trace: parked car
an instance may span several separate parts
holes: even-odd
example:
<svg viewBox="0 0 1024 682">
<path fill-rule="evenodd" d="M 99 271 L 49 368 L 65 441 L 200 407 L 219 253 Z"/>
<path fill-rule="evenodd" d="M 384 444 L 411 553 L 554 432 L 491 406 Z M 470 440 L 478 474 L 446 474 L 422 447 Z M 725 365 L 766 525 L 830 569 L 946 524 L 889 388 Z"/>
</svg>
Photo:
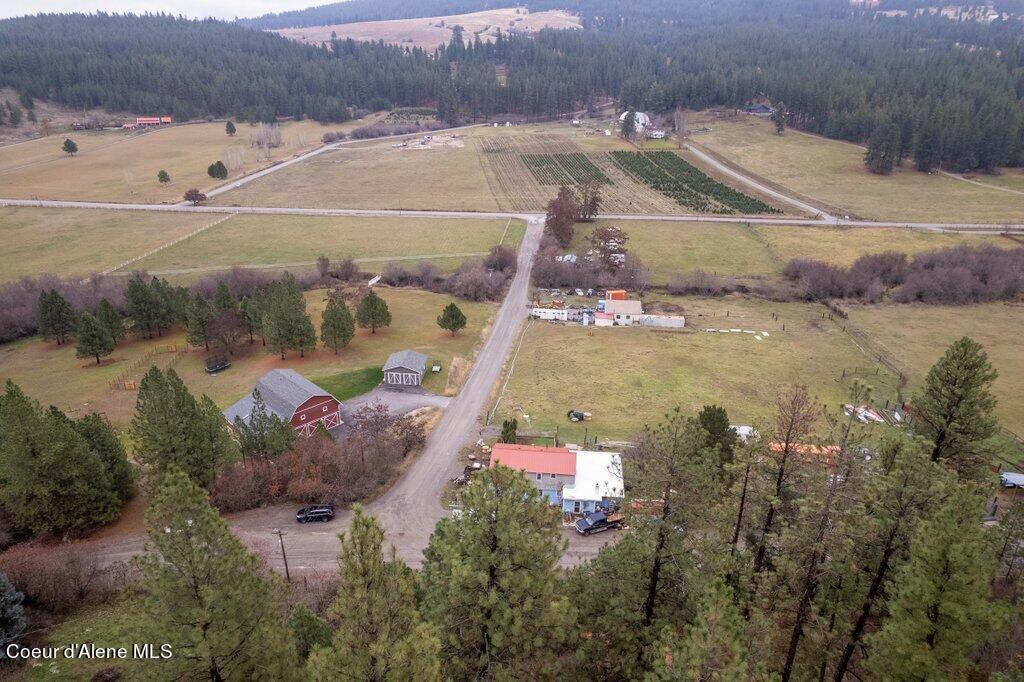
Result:
<svg viewBox="0 0 1024 682">
<path fill-rule="evenodd" d="M 327 522 L 333 520 L 335 513 L 333 505 L 314 505 L 297 510 L 296 519 L 298 523 L 317 522 Z"/>
<path fill-rule="evenodd" d="M 614 514 L 609 515 L 602 511 L 598 511 L 590 514 L 576 521 L 574 525 L 577 532 L 585 536 L 595 533 L 601 532 L 621 527 L 623 520 L 620 514 Z"/>
<path fill-rule="evenodd" d="M 206 359 L 205 370 L 208 374 L 214 374 L 230 367 L 231 365 L 229 361 L 223 356 L 214 356 Z"/>
</svg>

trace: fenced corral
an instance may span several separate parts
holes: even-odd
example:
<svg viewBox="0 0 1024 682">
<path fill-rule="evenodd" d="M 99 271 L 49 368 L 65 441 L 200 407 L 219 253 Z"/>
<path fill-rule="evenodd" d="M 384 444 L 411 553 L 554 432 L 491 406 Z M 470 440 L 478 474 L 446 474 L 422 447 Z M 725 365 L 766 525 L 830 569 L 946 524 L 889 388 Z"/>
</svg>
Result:
<svg viewBox="0 0 1024 682">
<path fill-rule="evenodd" d="M 151 366 L 159 366 L 163 369 L 173 368 L 187 352 L 187 347 L 173 343 L 152 348 L 145 354 L 131 363 L 123 372 L 109 382 L 109 389 L 114 390 L 134 391 L 138 389 L 141 374 Z"/>
</svg>

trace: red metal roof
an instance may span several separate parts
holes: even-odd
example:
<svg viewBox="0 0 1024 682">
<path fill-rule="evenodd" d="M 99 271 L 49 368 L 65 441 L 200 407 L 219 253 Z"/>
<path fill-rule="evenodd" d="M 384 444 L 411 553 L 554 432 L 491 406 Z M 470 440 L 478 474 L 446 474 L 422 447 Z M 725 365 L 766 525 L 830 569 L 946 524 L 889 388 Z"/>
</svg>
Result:
<svg viewBox="0 0 1024 682">
<path fill-rule="evenodd" d="M 540 473 L 566 475 L 574 476 L 576 472 L 576 457 L 575 453 L 565 448 L 559 448 L 527 445 L 496 443 L 492 449 L 490 463 L 500 463 L 511 468 L 522 470 L 532 473 Z"/>
</svg>

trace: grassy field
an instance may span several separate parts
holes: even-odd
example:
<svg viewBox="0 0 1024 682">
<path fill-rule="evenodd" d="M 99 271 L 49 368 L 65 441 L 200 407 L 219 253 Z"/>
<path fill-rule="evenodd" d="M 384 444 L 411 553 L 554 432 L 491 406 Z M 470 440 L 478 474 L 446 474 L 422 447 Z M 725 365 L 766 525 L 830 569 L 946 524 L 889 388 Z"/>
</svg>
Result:
<svg viewBox="0 0 1024 682">
<path fill-rule="evenodd" d="M 523 236 L 525 224 L 519 220 L 333 217 L 252 215 L 241 214 L 233 216 L 213 228 L 133 264 L 131 269 L 144 268 L 152 272 L 176 274 L 242 265 L 262 265 L 279 264 L 312 266 L 319 255 L 326 255 L 333 259 L 351 257 L 358 260 L 365 271 L 379 271 L 390 260 L 411 261 L 429 259 L 437 261 L 441 267 L 452 268 L 471 254 L 484 254 L 500 242 L 516 249 Z"/>
<path fill-rule="evenodd" d="M 484 210 L 497 210 L 498 205 L 485 179 L 476 147 L 470 140 L 464 138 L 462 147 L 427 148 L 416 145 L 396 149 L 396 140 L 373 141 L 362 145 L 347 146 L 323 154 L 218 196 L 214 203 L 224 205 L 288 206 L 354 208 Z"/>
<path fill-rule="evenodd" d="M 229 168 L 229 181 L 257 169 L 319 146 L 324 132 L 349 129 L 366 121 L 327 126 L 308 121 L 282 123 L 282 145 L 271 151 L 269 159 L 260 156 L 249 142 L 255 128 L 245 124 L 238 124 L 238 132 L 233 138 L 226 135 L 223 123 L 216 122 L 175 126 L 141 132 L 109 131 L 81 131 L 47 137 L 0 148 L 0 194 L 7 198 L 26 198 L 131 202 L 178 202 L 189 187 L 209 189 L 222 183 L 207 176 L 207 166 L 221 159 Z M 78 144 L 79 152 L 71 158 L 60 147 L 66 135 Z M 170 173 L 171 182 L 162 186 L 156 179 L 160 169 Z"/>
<path fill-rule="evenodd" d="M 965 307 L 929 306 L 851 306 L 849 323 L 862 330 L 908 373 L 910 390 L 916 390 L 930 367 L 945 351 L 952 342 L 963 336 L 969 336 L 984 346 L 999 376 L 994 385 L 994 392 L 999 401 L 996 412 L 1005 427 L 1024 436 L 1024 363 L 1024 306 L 1017 304 L 994 303 Z"/>
<path fill-rule="evenodd" d="M 743 276 L 776 274 L 779 268 L 757 233 L 751 227 L 739 224 L 717 223 L 675 223 L 664 221 L 635 221 L 621 222 L 598 220 L 593 226 L 577 225 L 571 251 L 584 254 L 591 247 L 587 239 L 593 230 L 606 225 L 616 225 L 628 235 L 626 248 L 640 257 L 650 272 L 651 282 L 656 285 L 664 285 L 677 273 L 699 269 L 715 273 Z"/>
<path fill-rule="evenodd" d="M 542 184 L 524 162 L 525 155 L 548 154 L 582 154 L 611 181 L 602 187 L 602 208 L 605 212 L 671 214 L 690 210 L 627 175 L 606 152 L 634 149 L 616 136 L 605 136 L 601 131 L 611 123 L 588 120 L 585 127 L 573 128 L 566 122 L 508 127 L 478 127 L 459 131 L 451 139 L 445 134 L 436 135 L 433 142 L 423 146 L 415 140 L 406 146 L 394 139 L 372 141 L 328 152 L 216 197 L 213 201 L 221 205 L 303 206 L 329 208 L 364 208 L 541 211 L 558 190 L 557 184 Z"/>
<path fill-rule="evenodd" d="M 550 430 L 557 426 L 562 439 L 582 439 L 584 425 L 574 425 L 564 417 L 569 408 L 593 412 L 593 420 L 585 424 L 590 436 L 615 439 L 629 438 L 642 424 L 655 422 L 677 405 L 692 413 L 708 402 L 726 406 L 733 423 L 750 423 L 769 415 L 771 401 L 779 387 L 794 383 L 805 383 L 821 402 L 837 408 L 852 377 L 861 378 L 874 386 L 881 401 L 895 394 L 896 378 L 860 351 L 838 325 L 822 318 L 823 306 L 797 303 L 778 304 L 735 297 L 710 299 L 688 298 L 665 299 L 683 307 L 690 327 L 685 331 L 657 331 L 641 328 L 588 328 L 533 322 L 528 329 L 500 406 L 498 420 L 514 416 L 527 428 Z M 704 328 L 735 328 L 769 332 L 769 336 L 758 342 L 751 333 L 704 333 Z"/>
<path fill-rule="evenodd" d="M 1006 168 L 1000 170 L 999 174 L 967 174 L 962 177 L 988 185 L 1000 187 L 1018 192 L 1024 192 L 1024 169 L 1020 168 Z"/>
<path fill-rule="evenodd" d="M 437 316 L 451 298 L 413 289 L 379 289 L 392 311 L 393 325 L 374 334 L 360 329 L 348 348 L 337 354 L 322 347 L 300 359 L 295 352 L 282 361 L 279 356 L 266 352 L 260 345 L 246 346 L 232 359 L 232 368 L 211 377 L 204 372 L 204 353 L 194 349 L 182 354 L 167 351 L 169 347 L 186 348 L 181 331 L 152 341 L 133 339 L 122 344 L 99 368 L 85 360 L 75 359 L 74 346 L 59 346 L 32 338 L 0 346 L 0 381 L 10 378 L 43 404 L 53 404 L 77 417 L 92 411 L 103 412 L 117 427 L 127 426 L 134 410 L 136 392 L 111 388 L 111 381 L 130 368 L 137 360 L 145 359 L 135 378 L 139 378 L 152 362 L 162 367 L 172 366 L 196 394 L 206 393 L 223 409 L 246 394 L 264 372 L 277 368 L 293 368 L 314 381 L 324 379 L 337 380 L 337 375 L 382 365 L 390 353 L 407 348 L 415 349 L 442 363 L 442 373 L 428 376 L 424 386 L 441 393 L 449 386 L 449 374 L 453 365 L 464 365 L 472 355 L 497 306 L 489 303 L 457 302 L 468 318 L 467 328 L 455 338 L 435 325 Z M 308 308 L 318 331 L 326 292 L 317 290 L 306 293 Z M 459 383 L 453 375 L 451 383 Z"/>
<path fill-rule="evenodd" d="M 220 217 L 213 215 L 178 213 L 107 211 L 85 209 L 62 209 L 7 207 L 0 209 L 0 282 L 49 272 L 63 276 L 84 276 L 109 269 L 216 221 Z"/>
<path fill-rule="evenodd" d="M 938 233 L 897 228 L 846 228 L 751 225 L 740 223 L 689 223 L 662 221 L 621 221 L 599 220 L 592 225 L 577 225 L 570 251 L 581 255 L 592 248 L 587 239 L 594 229 L 611 224 L 628 234 L 627 249 L 639 256 L 649 270 L 652 285 L 665 285 L 677 273 L 700 269 L 713 273 L 743 277 L 760 277 L 780 274 L 782 267 L 792 258 L 812 258 L 847 267 L 861 255 L 894 249 L 911 255 L 924 251 L 956 246 L 989 244 L 1006 248 L 1020 246 L 1014 241 L 995 235 Z"/>
<path fill-rule="evenodd" d="M 731 120 L 717 120 L 706 116 L 693 118 L 690 128 L 707 123 L 713 132 L 694 135 L 693 142 L 756 175 L 833 210 L 862 218 L 945 222 L 960 221 L 993 222 L 1019 221 L 1024 212 L 1024 196 L 982 187 L 940 174 L 923 174 L 906 165 L 889 176 L 873 175 L 863 165 L 863 149 L 855 145 L 790 131 L 781 136 L 775 135 L 770 121 L 747 117 Z"/>
<path fill-rule="evenodd" d="M 509 7 L 465 14 L 422 18 L 361 22 L 345 24 L 282 29 L 275 32 L 289 38 L 316 45 L 330 40 L 333 32 L 340 39 L 350 38 L 359 41 L 382 41 L 407 47 L 418 47 L 431 52 L 440 44 L 450 42 L 452 35 L 451 27 L 458 25 L 464 29 L 464 37 L 468 42 L 478 35 L 483 42 L 492 42 L 498 30 L 522 33 L 534 33 L 544 28 L 567 29 L 580 27 L 579 18 L 567 12 L 558 10 L 530 13 L 524 8 Z"/>
<path fill-rule="evenodd" d="M 774 256 L 783 264 L 794 258 L 806 258 L 815 259 L 841 266 L 850 266 L 860 255 L 890 251 L 904 252 L 910 256 L 921 252 L 965 245 L 973 246 L 990 245 L 1005 248 L 1018 247 L 1017 243 L 997 235 L 983 235 L 964 233 L 941 233 L 895 228 L 854 228 L 770 226 L 754 226 L 755 230 L 763 239 Z"/>
</svg>

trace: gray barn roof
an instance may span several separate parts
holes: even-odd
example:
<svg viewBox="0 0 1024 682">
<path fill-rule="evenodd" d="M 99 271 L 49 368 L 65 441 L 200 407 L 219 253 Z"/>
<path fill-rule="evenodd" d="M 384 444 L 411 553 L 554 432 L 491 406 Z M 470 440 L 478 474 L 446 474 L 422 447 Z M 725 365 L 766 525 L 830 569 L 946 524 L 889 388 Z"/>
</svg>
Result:
<svg viewBox="0 0 1024 682">
<path fill-rule="evenodd" d="M 292 369 L 277 369 L 267 373 L 258 380 L 256 386 L 260 393 L 268 411 L 287 421 L 291 419 L 297 408 L 311 398 L 317 396 L 331 396 L 329 394 Z M 254 402 L 252 394 L 249 394 L 227 409 L 223 414 L 231 424 L 238 417 L 247 422 L 251 414 Z"/>
<path fill-rule="evenodd" d="M 386 371 L 403 368 L 422 374 L 425 372 L 426 364 L 428 359 L 426 355 L 413 350 L 403 350 L 391 354 L 384 366 L 382 370 Z"/>
</svg>

